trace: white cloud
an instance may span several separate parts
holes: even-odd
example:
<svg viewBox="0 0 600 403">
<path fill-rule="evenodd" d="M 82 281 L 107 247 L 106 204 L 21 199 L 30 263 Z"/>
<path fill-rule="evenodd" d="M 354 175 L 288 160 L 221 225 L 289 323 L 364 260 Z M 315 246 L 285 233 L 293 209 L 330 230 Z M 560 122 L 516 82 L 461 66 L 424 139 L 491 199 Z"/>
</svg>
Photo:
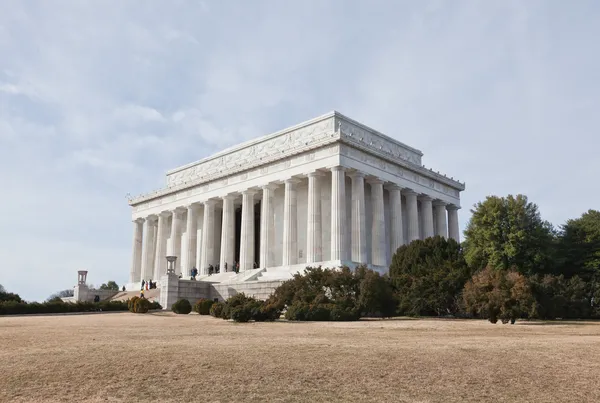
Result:
<svg viewBox="0 0 600 403">
<path fill-rule="evenodd" d="M 600 167 L 596 154 L 600 119 L 595 109 L 600 102 L 600 57 L 594 50 L 600 29 L 596 23 L 600 12 L 596 2 L 519 2 L 426 1 L 410 3 L 313 0 L 295 3 L 262 1 L 229 3 L 207 2 L 111 2 L 109 6 L 76 1 L 10 3 L 0 15 L 0 160 L 3 211 L 11 212 L 0 217 L 0 283 L 28 298 L 43 298 L 55 291 L 73 285 L 76 269 L 88 268 L 95 283 L 127 280 L 131 232 L 130 213 L 124 195 L 144 193 L 164 184 L 164 172 L 259 135 L 266 134 L 335 109 L 424 151 L 424 164 L 467 182 L 460 219 L 466 224 L 469 206 L 489 194 L 526 193 L 540 206 L 545 217 L 557 224 L 595 206 L 600 194 L 592 182 Z M 43 285 L 30 285 L 29 278 L 42 279 Z"/>
</svg>

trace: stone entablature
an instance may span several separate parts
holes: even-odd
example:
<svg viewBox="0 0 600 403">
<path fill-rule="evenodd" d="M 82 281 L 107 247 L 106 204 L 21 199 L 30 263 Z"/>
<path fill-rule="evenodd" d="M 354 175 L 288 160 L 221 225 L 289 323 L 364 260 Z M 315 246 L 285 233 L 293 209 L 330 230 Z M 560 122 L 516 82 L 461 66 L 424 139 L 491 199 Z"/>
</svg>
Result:
<svg viewBox="0 0 600 403">
<path fill-rule="evenodd" d="M 464 184 L 425 168 L 421 164 L 422 152 L 390 138 L 336 112 L 328 114 L 301 124 L 224 151 L 202 160 L 167 172 L 167 187 L 154 192 L 131 199 L 129 204 L 134 207 L 134 211 L 139 211 L 165 204 L 200 193 L 204 193 L 213 188 L 244 181 L 254 177 L 280 171 L 295 165 L 315 159 L 319 151 L 328 150 L 333 153 L 337 151 L 350 157 L 356 158 L 366 163 L 371 163 L 401 178 L 428 187 L 458 200 L 459 192 L 465 189 Z M 352 146 L 339 147 L 340 143 Z M 316 152 L 306 153 L 312 150 Z"/>
</svg>

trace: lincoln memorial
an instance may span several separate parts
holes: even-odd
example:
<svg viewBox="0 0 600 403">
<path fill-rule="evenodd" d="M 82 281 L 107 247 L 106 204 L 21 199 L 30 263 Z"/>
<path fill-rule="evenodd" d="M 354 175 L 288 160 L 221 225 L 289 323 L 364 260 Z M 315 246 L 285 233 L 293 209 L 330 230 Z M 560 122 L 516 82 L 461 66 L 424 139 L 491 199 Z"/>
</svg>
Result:
<svg viewBox="0 0 600 403">
<path fill-rule="evenodd" d="M 166 187 L 154 192 L 131 198 L 133 225 L 133 250 L 128 289 L 139 289 L 140 280 L 161 279 L 167 272 L 167 256 L 177 256 L 173 273 L 189 282 L 193 267 L 198 270 L 195 283 L 238 284 L 245 282 L 281 282 L 307 266 L 337 267 L 364 264 L 382 273 L 386 271 L 395 250 L 403 244 L 437 235 L 459 240 L 458 210 L 460 206 L 460 192 L 465 189 L 465 184 L 424 166 L 422 162 L 423 153 L 335 111 L 289 128 L 233 147 L 211 156 L 167 172 Z"/>
</svg>

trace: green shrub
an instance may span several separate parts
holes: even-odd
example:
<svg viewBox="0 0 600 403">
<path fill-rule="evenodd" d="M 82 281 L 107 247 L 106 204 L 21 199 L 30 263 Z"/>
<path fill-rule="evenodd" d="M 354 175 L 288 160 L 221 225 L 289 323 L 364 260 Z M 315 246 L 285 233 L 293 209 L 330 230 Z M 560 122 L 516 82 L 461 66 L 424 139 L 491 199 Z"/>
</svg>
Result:
<svg viewBox="0 0 600 403">
<path fill-rule="evenodd" d="M 209 315 L 211 307 L 214 303 L 214 301 L 209 299 L 201 298 L 202 299 L 198 300 L 194 306 L 194 312 L 196 312 L 201 315 Z"/>
<path fill-rule="evenodd" d="M 190 303 L 187 299 L 180 299 L 172 305 L 172 311 L 177 314 L 188 314 L 192 311 L 192 307 Z"/>
<path fill-rule="evenodd" d="M 155 301 L 154 301 L 150 303 L 150 305 L 149 309 L 152 310 L 161 310 L 162 308 L 162 307 L 159 302 Z"/>
<path fill-rule="evenodd" d="M 252 312 L 253 320 L 260 322 L 263 321 L 274 321 L 280 318 L 281 314 L 281 311 L 277 305 L 263 301 L 257 301 L 258 304 L 254 307 Z"/>
<path fill-rule="evenodd" d="M 330 311 L 330 320 L 335 321 L 355 321 L 360 319 L 360 311 L 356 309 L 346 309 L 333 305 Z"/>
<path fill-rule="evenodd" d="M 231 307 L 230 314 L 231 318 L 234 322 L 238 322 L 243 323 L 250 321 L 252 318 L 253 304 L 249 303 L 244 305 L 239 305 Z"/>
<path fill-rule="evenodd" d="M 222 318 L 222 313 L 224 308 L 224 304 L 221 302 L 216 302 L 215 304 L 214 302 L 210 308 L 210 315 L 216 318 Z"/>
<path fill-rule="evenodd" d="M 244 293 L 239 293 L 227 299 L 222 314 L 223 319 L 231 319 L 237 322 L 247 322 L 252 319 L 252 312 L 255 306 L 256 301 L 254 298 L 246 296 Z"/>
<path fill-rule="evenodd" d="M 243 293 L 240 293 L 230 297 L 225 301 L 223 309 L 221 315 L 222 318 L 226 320 L 230 319 L 234 319 L 233 317 L 232 310 L 237 307 L 242 306 L 248 303 L 248 302 L 255 301 L 254 298 L 248 297 Z M 243 319 L 243 314 L 241 316 Z"/>
<path fill-rule="evenodd" d="M 302 321 L 329 321 L 331 317 L 332 304 L 309 304 L 301 302 L 296 302 L 289 307 L 284 317 L 289 320 Z"/>
<path fill-rule="evenodd" d="M 134 312 L 137 313 L 147 313 L 149 309 L 150 305 L 150 303 L 147 299 L 143 298 L 139 298 L 135 301 L 134 308 Z"/>
<path fill-rule="evenodd" d="M 253 320 L 258 322 L 265 321 L 273 321 L 279 318 L 281 314 L 281 310 L 276 303 L 271 300 L 268 302 L 257 300 L 255 298 L 246 296 L 243 292 L 229 298 L 223 303 L 214 303 L 210 309 L 210 315 L 224 319 L 231 319 L 237 322 L 246 322 Z"/>
</svg>

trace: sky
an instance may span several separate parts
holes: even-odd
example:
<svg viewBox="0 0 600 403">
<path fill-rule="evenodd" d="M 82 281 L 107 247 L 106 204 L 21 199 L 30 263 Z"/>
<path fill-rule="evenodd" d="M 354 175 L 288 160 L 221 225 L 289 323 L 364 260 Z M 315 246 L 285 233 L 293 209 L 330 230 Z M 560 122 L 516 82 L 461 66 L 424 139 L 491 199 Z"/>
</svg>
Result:
<svg viewBox="0 0 600 403">
<path fill-rule="evenodd" d="M 542 217 L 557 226 L 600 204 L 598 149 L 600 145 L 600 4 L 596 1 L 368 1 L 339 0 L 267 1 L 116 1 L 0 1 L 0 284 L 28 300 L 41 300 L 76 283 L 77 269 L 89 270 L 88 281 L 97 286 L 109 280 L 126 283 L 131 262 L 133 224 L 126 197 L 165 187 L 165 171 L 208 156 L 222 149 L 335 110 L 424 152 L 423 164 L 467 183 L 459 216 L 462 230 L 469 219 L 471 206 L 489 195 L 525 194 L 540 207 Z"/>
</svg>

